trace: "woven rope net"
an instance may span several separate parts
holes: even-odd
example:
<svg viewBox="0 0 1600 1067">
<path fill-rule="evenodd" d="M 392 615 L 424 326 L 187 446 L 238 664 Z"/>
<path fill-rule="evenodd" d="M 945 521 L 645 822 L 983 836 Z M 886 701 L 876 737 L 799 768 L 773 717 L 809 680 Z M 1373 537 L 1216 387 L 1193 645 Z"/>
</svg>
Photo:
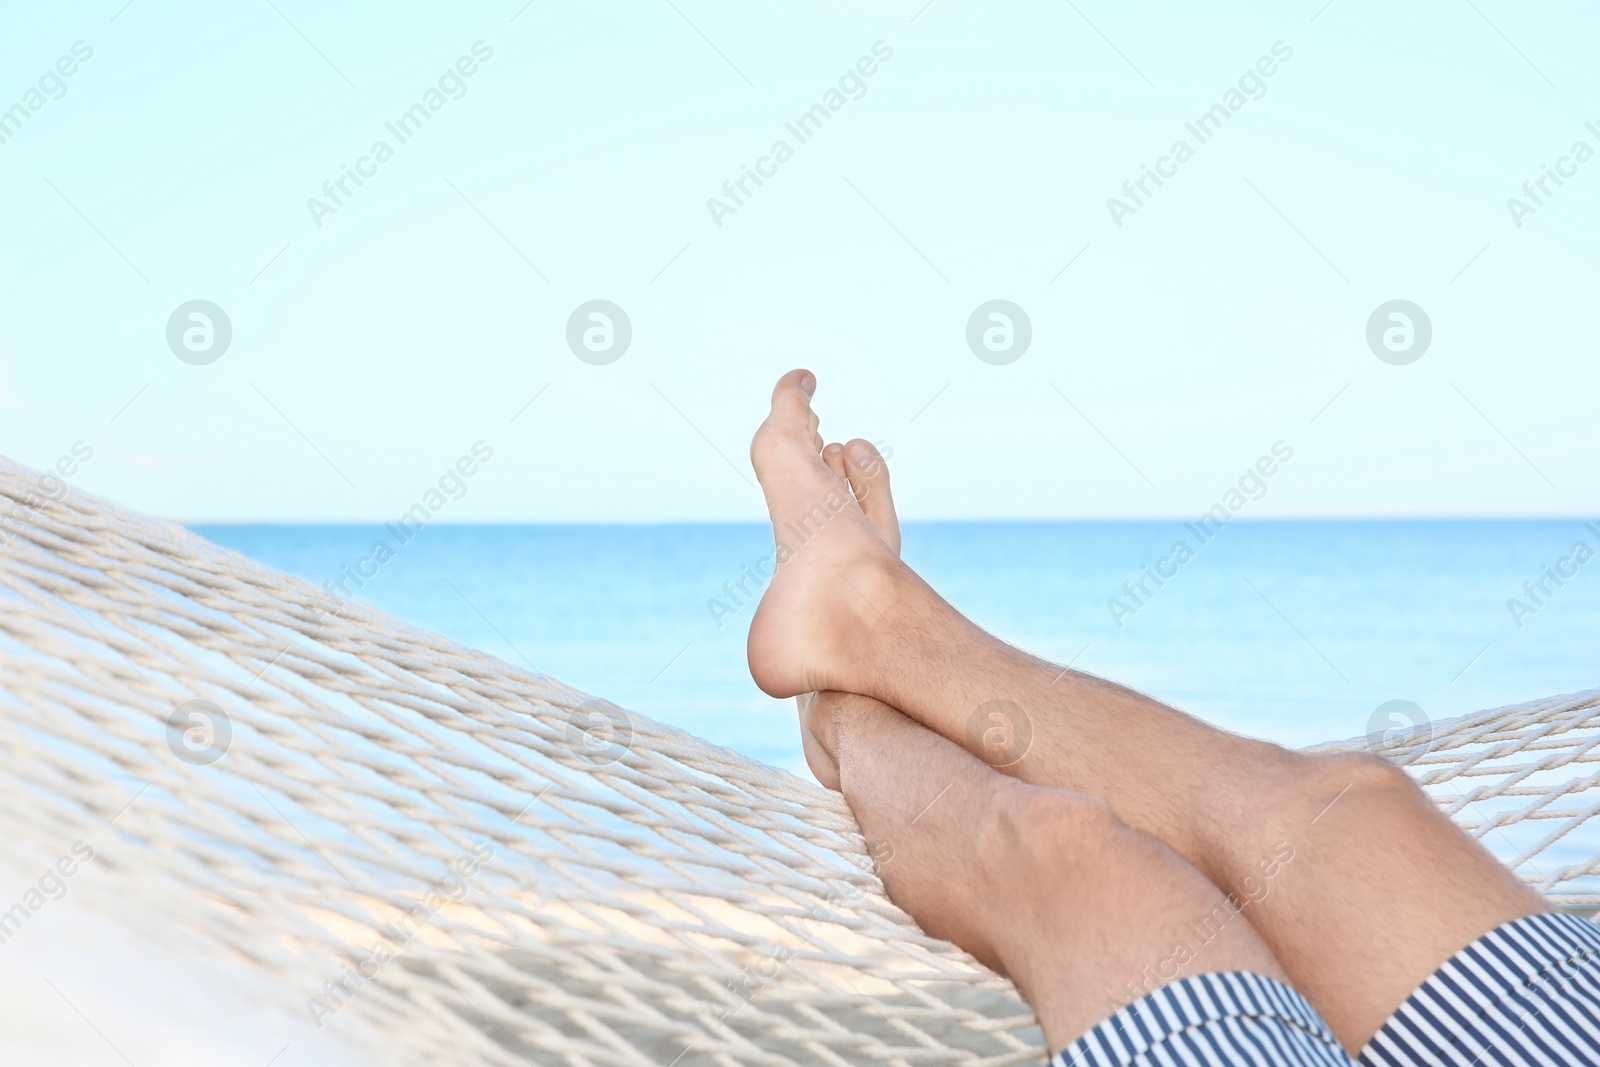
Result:
<svg viewBox="0 0 1600 1067">
<path fill-rule="evenodd" d="M 1009 1064 L 1042 1059 L 1041 1033 L 1011 986 L 950 945 L 926 936 L 885 897 L 848 808 L 822 788 L 362 607 L 332 602 L 320 588 L 83 493 L 49 493 L 37 473 L 0 459 L 0 766 L 8 798 L 5 855 L 58 855 L 77 839 L 91 843 L 105 893 L 84 900 L 148 936 L 260 977 L 304 1026 L 337 1028 L 373 1062 L 612 1065 Z M 1409 767 L 1453 816 L 1552 900 L 1577 909 L 1600 904 L 1600 690 L 1484 712 L 1370 744 Z"/>
</svg>

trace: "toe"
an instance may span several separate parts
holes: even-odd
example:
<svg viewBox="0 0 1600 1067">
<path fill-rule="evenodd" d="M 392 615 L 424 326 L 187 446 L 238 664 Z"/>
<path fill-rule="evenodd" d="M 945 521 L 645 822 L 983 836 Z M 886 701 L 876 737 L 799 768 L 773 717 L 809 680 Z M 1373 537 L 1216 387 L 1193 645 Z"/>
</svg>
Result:
<svg viewBox="0 0 1600 1067">
<path fill-rule="evenodd" d="M 821 450 L 823 442 L 818 432 L 819 419 L 810 406 L 810 398 L 816 387 L 816 378 L 810 371 L 794 370 L 781 377 L 773 392 L 771 410 L 752 441 L 751 456 L 759 478 L 776 457 L 808 453 L 812 458 Z"/>
<path fill-rule="evenodd" d="M 828 467 L 841 482 L 848 482 L 848 475 L 845 460 L 845 446 L 836 442 L 827 444 L 821 451 L 822 458 Z"/>
<path fill-rule="evenodd" d="M 815 375 L 803 368 L 788 372 L 780 378 L 773 391 L 770 418 L 797 426 L 803 426 L 815 417 L 811 408 L 811 399 L 815 392 L 817 383 Z"/>
<path fill-rule="evenodd" d="M 886 461 L 874 445 L 862 439 L 855 439 L 843 448 L 843 458 L 847 480 L 866 517 L 887 545 L 898 555 L 901 547 L 901 537 L 890 486 L 890 479 Z"/>
</svg>

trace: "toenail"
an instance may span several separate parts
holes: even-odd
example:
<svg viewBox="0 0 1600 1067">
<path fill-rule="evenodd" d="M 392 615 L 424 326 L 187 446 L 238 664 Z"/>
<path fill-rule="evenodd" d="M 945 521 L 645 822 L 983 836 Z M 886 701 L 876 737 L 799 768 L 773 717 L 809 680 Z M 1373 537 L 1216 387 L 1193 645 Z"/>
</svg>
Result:
<svg viewBox="0 0 1600 1067">
<path fill-rule="evenodd" d="M 803 374 L 800 380 L 800 386 L 807 396 L 814 396 L 817 384 L 815 376 L 809 372 Z"/>
<path fill-rule="evenodd" d="M 864 444 L 853 447 L 850 451 L 850 455 L 855 462 L 864 469 L 870 470 L 875 461 L 875 457 L 872 450 L 869 446 Z"/>
</svg>

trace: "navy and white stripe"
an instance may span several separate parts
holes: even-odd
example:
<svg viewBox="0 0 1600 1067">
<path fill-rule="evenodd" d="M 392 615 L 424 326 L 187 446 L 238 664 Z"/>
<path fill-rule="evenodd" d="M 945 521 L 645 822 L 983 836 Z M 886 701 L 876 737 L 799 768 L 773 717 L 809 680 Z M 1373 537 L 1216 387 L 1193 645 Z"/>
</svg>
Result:
<svg viewBox="0 0 1600 1067">
<path fill-rule="evenodd" d="M 1204 973 L 1171 983 L 1120 1010 L 1053 1057 L 1051 1067 L 1349 1067 L 1353 1064 L 1319 1015 L 1299 993 L 1280 982 L 1248 972 Z"/>
<path fill-rule="evenodd" d="M 1600 925 L 1569 914 L 1543 914 L 1512 921 L 1493 930 L 1447 961 L 1403 1004 L 1371 1040 L 1357 1061 L 1364 1067 L 1456 1067 L 1600 1067 Z"/>
<path fill-rule="evenodd" d="M 1177 981 L 1116 1012 L 1052 1059 L 1050 1067 L 1600 1067 L 1600 925 L 1571 915 L 1545 914 L 1516 920 L 1494 929 L 1447 961 L 1409 997 L 1371 1040 L 1357 1061 L 1349 1058 L 1319 1015 L 1297 991 L 1275 980 L 1244 972 L 1202 974 Z"/>
</svg>

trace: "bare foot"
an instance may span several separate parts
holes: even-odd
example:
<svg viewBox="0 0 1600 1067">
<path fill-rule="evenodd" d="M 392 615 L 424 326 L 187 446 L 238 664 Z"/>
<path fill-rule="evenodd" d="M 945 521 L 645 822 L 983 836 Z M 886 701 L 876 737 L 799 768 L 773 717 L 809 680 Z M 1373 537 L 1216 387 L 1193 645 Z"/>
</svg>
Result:
<svg viewBox="0 0 1600 1067">
<path fill-rule="evenodd" d="M 900 555 L 902 541 L 898 519 L 892 497 L 887 462 L 872 443 L 858 438 L 844 444 L 833 443 L 826 446 L 822 454 L 824 461 L 836 477 L 848 484 L 854 497 L 875 531 L 895 555 Z"/>
<path fill-rule="evenodd" d="M 846 664 L 885 619 L 897 585 L 907 572 L 890 545 L 877 533 L 847 483 L 857 474 L 873 507 L 892 520 L 893 512 L 881 459 L 873 472 L 870 456 L 856 463 L 852 474 L 851 446 L 844 451 L 846 478 L 841 480 L 823 457 L 817 418 L 809 404 L 817 382 L 809 371 L 797 370 L 783 376 L 774 391 L 771 412 L 752 440 L 751 459 L 766 496 L 777 547 L 777 569 L 752 621 L 747 647 L 751 675 L 763 692 L 779 698 L 832 688 L 850 688 Z M 899 525 L 890 521 L 897 543 Z"/>
<path fill-rule="evenodd" d="M 877 534 L 897 556 L 901 550 L 901 535 L 890 488 L 887 464 L 875 446 L 861 438 L 847 444 L 831 443 L 822 449 L 822 459 L 836 477 L 848 484 L 853 495 Z M 804 755 L 813 774 L 824 787 L 836 791 L 841 789 L 837 763 L 825 744 L 811 731 L 809 715 L 820 694 L 813 692 L 796 696 Z"/>
</svg>

